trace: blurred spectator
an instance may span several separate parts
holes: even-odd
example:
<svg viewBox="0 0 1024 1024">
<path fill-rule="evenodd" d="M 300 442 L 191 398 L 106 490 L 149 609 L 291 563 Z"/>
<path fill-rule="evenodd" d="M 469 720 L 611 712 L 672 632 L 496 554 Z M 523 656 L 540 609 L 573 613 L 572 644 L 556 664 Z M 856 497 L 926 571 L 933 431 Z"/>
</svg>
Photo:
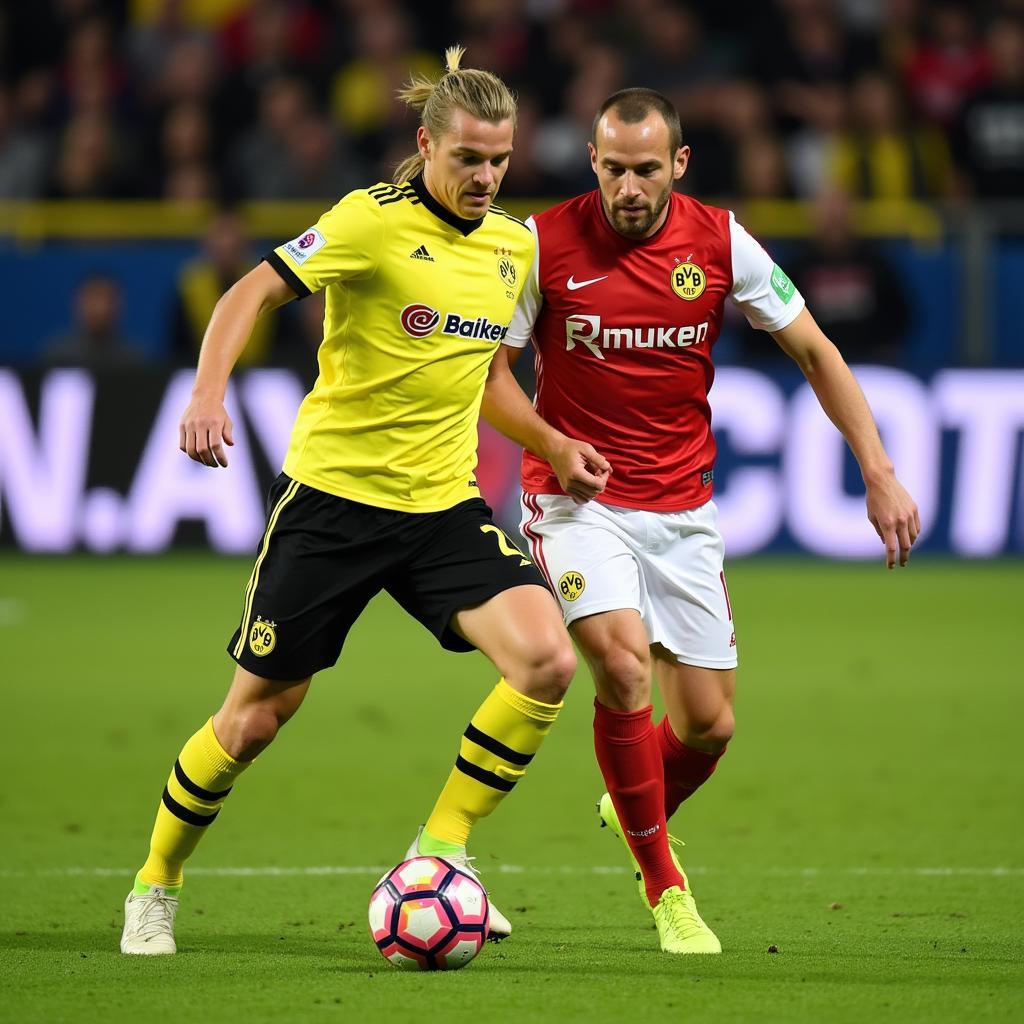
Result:
<svg viewBox="0 0 1024 1024">
<path fill-rule="evenodd" d="M 546 173 L 536 155 L 538 151 L 537 135 L 540 123 L 540 112 L 538 104 L 532 95 L 521 95 L 519 99 L 514 151 L 502 184 L 498 202 L 511 197 L 542 199 L 558 196 L 561 190 L 560 182 Z"/>
<path fill-rule="evenodd" d="M 317 85 L 321 54 L 326 36 L 320 17 L 310 4 L 297 0 L 251 0 L 226 22 L 219 35 L 220 54 L 227 74 L 221 96 L 224 127 L 230 129 L 251 123 L 260 97 L 268 83 L 283 76 L 303 78 L 309 86 Z"/>
<path fill-rule="evenodd" d="M 542 121 L 562 114 L 567 84 L 574 77 L 597 40 L 600 23 L 597 19 L 587 17 L 579 10 L 568 7 L 558 8 L 541 24 L 536 27 L 524 71 L 530 93 L 538 104 Z"/>
<path fill-rule="evenodd" d="M 629 80 L 660 91 L 674 103 L 684 124 L 691 123 L 706 116 L 716 88 L 732 69 L 728 55 L 705 35 L 702 23 L 692 7 L 659 0 L 648 5 L 639 22 L 640 36 L 629 69 Z"/>
<path fill-rule="evenodd" d="M 827 83 L 820 86 L 809 100 L 805 113 L 806 121 L 786 142 L 787 161 L 796 196 L 800 198 L 808 198 L 821 194 L 829 185 L 843 133 L 847 124 L 848 97 L 845 89 L 840 83 Z"/>
<path fill-rule="evenodd" d="M 910 320 L 910 306 L 898 273 L 874 246 L 858 238 L 853 227 L 849 200 L 837 192 L 821 196 L 817 203 L 815 234 L 787 259 L 787 268 L 821 328 L 849 362 L 868 362 L 901 365 L 905 361 L 904 347 Z"/>
<path fill-rule="evenodd" d="M 260 99 L 259 121 L 238 140 L 232 155 L 232 168 L 239 194 L 247 198 L 277 198 L 288 189 L 291 170 L 291 161 L 288 147 L 294 125 L 308 118 L 312 111 L 312 102 L 308 88 L 301 79 L 283 76 L 272 80 L 265 85 Z"/>
<path fill-rule="evenodd" d="M 916 109 L 930 120 L 947 128 L 956 118 L 967 99 L 987 84 L 990 77 L 990 62 L 988 50 L 977 34 L 973 14 L 969 7 L 960 2 L 943 2 L 930 8 L 928 36 L 911 53 L 906 70 L 906 80 L 908 93 Z"/>
<path fill-rule="evenodd" d="M 180 102 L 192 102 L 206 105 L 211 102 L 216 92 L 219 80 L 219 69 L 214 51 L 208 40 L 198 35 L 192 35 L 172 45 L 151 81 L 148 99 L 154 110 L 167 109 Z"/>
<path fill-rule="evenodd" d="M 247 0 L 224 24 L 220 34 L 220 47 L 228 71 L 263 67 L 275 73 L 288 67 L 315 66 L 323 53 L 324 25 L 313 4 L 297 0 Z"/>
<path fill-rule="evenodd" d="M 919 44 L 922 15 L 923 0 L 884 0 L 884 16 L 878 28 L 879 49 L 883 65 L 897 73 L 902 73 L 909 63 Z"/>
<path fill-rule="evenodd" d="M 784 30 L 779 39 L 758 39 L 751 63 L 754 74 L 769 86 L 777 109 L 783 118 L 783 127 L 788 132 L 807 119 L 818 87 L 823 84 L 848 84 L 867 69 L 878 64 L 877 47 L 871 37 L 856 35 L 844 29 L 833 4 L 819 0 L 804 1 L 798 4 L 788 3 Z"/>
<path fill-rule="evenodd" d="M 0 84 L 0 199 L 29 199 L 37 197 L 45 186 L 50 147 L 45 134 L 41 131 L 22 128 L 17 119 L 14 100 L 9 89 Z"/>
<path fill-rule="evenodd" d="M 125 112 L 128 92 L 128 76 L 116 45 L 111 26 L 105 17 L 94 16 L 82 21 L 73 28 L 69 38 L 66 57 L 58 75 L 61 105 L 64 109 L 73 113 L 79 112 L 115 114 Z"/>
<path fill-rule="evenodd" d="M 834 172 L 836 185 L 843 191 L 857 198 L 897 200 L 946 197 L 950 194 L 952 179 L 949 149 L 944 136 L 934 125 L 913 123 L 907 116 L 893 82 L 880 71 L 865 73 L 855 83 L 851 97 L 851 125 L 837 143 Z"/>
<path fill-rule="evenodd" d="M 112 121 L 103 114 L 93 113 L 79 115 L 69 122 L 64 132 L 48 191 L 49 197 L 82 199 L 115 198 L 131 194 L 130 158 L 117 134 Z"/>
<path fill-rule="evenodd" d="M 190 365 L 195 363 L 207 326 L 216 304 L 223 293 L 252 268 L 255 263 L 243 225 L 235 212 L 223 211 L 213 219 L 205 237 L 202 255 L 184 266 L 178 277 L 171 320 L 172 326 L 171 349 L 176 359 Z M 278 327 L 277 311 L 269 311 L 257 320 L 248 344 L 238 360 L 241 367 L 265 363 L 274 343 Z"/>
<path fill-rule="evenodd" d="M 691 161 L 682 183 L 682 189 L 696 196 L 715 197 L 734 195 L 741 191 L 741 151 L 749 140 L 771 132 L 773 123 L 766 92 L 759 84 L 749 80 L 735 80 L 726 83 L 715 91 L 708 106 L 707 116 L 695 123 L 682 119 L 684 144 L 691 146 L 692 154 Z"/>
<path fill-rule="evenodd" d="M 793 197 L 789 179 L 785 153 L 781 141 L 773 134 L 762 131 L 749 136 L 742 141 L 737 154 L 737 197 L 741 199 L 776 199 Z"/>
<path fill-rule="evenodd" d="M 364 171 L 360 160 L 344 144 L 340 134 L 326 117 L 318 113 L 308 112 L 290 126 L 287 139 L 287 167 L 283 186 L 275 195 L 283 199 L 315 199 L 333 202 L 355 188 L 365 186 L 368 172 Z"/>
<path fill-rule="evenodd" d="M 138 21 L 131 27 L 125 41 L 125 49 L 137 93 L 143 107 L 155 102 L 162 81 L 168 75 L 168 67 L 180 44 L 196 46 L 202 49 L 206 44 L 206 36 L 203 31 L 189 23 L 185 16 L 185 0 L 154 0 L 154 9 L 146 20 Z"/>
<path fill-rule="evenodd" d="M 221 167 L 226 130 L 223 124 L 223 112 L 218 101 L 219 71 L 210 42 L 197 34 L 191 34 L 172 43 L 148 82 L 140 102 L 144 104 L 139 132 L 141 137 L 140 151 L 142 188 L 149 195 L 159 195 L 167 191 L 169 178 L 175 175 L 174 163 L 202 161 Z"/>
<path fill-rule="evenodd" d="M 523 0 L 456 0 L 453 6 L 455 36 L 467 49 L 467 66 L 487 68 L 511 84 L 518 79 L 522 68 L 527 64 L 530 39 Z"/>
<path fill-rule="evenodd" d="M 212 145 L 212 127 L 207 113 L 204 107 L 194 102 L 182 102 L 173 107 L 164 119 L 161 131 L 160 164 L 163 181 L 154 191 L 159 194 L 167 194 L 169 181 L 175 177 L 181 167 L 200 167 L 209 168 L 213 160 Z"/>
<path fill-rule="evenodd" d="M 30 72 L 17 81 L 12 92 L 16 114 L 20 124 L 28 130 L 49 131 L 52 127 L 52 117 L 53 97 L 55 93 L 55 78 L 52 72 L 44 67 Z"/>
<path fill-rule="evenodd" d="M 596 182 L 589 162 L 587 146 L 592 134 L 594 112 L 607 97 L 625 86 L 623 61 L 618 51 L 610 46 L 595 43 L 582 55 L 579 69 L 569 84 L 563 114 L 547 120 L 539 127 L 531 157 L 548 176 L 558 184 L 563 194 L 573 194 L 595 188 Z"/>
<path fill-rule="evenodd" d="M 376 161 L 390 148 L 395 134 L 408 139 L 407 107 L 396 99 L 396 92 L 412 77 L 438 78 L 442 70 L 439 57 L 420 50 L 413 43 L 411 22 L 394 3 L 384 2 L 360 13 L 353 27 L 354 56 L 338 72 L 330 86 L 332 112 L 364 158 Z"/>
<path fill-rule="evenodd" d="M 1024 194 L 1024 19 L 1004 17 L 995 20 L 990 27 L 988 37 L 993 76 L 991 85 L 968 102 L 958 123 L 955 135 L 955 149 L 963 164 L 966 189 L 976 197 L 1021 199 Z"/>
<path fill-rule="evenodd" d="M 52 338 L 44 344 L 43 357 L 45 362 L 51 365 L 74 365 L 96 370 L 128 368 L 140 365 L 143 361 L 141 351 L 123 336 L 119 327 L 122 302 L 121 290 L 115 279 L 105 273 L 92 273 L 82 279 L 76 291 L 74 302 L 74 322 L 70 328 Z"/>
</svg>

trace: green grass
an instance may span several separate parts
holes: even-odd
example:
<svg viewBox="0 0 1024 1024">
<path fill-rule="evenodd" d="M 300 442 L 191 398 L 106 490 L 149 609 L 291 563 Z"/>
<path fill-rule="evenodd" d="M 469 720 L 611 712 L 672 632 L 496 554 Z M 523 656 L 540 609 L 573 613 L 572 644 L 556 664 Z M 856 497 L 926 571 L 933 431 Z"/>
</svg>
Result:
<svg viewBox="0 0 1024 1024">
<path fill-rule="evenodd" d="M 601 787 L 590 744 L 590 682 L 581 671 L 557 729 L 514 797 L 478 829 L 472 844 L 497 902 L 514 921 L 515 935 L 455 975 L 407 975 L 381 961 L 367 934 L 364 914 L 376 867 L 397 862 L 449 769 L 461 730 L 493 679 L 482 657 L 448 655 L 388 600 L 378 600 L 357 626 L 337 668 L 317 678 L 305 707 L 242 781 L 196 856 L 179 917 L 180 955 L 171 959 L 122 958 L 117 951 L 124 895 L 145 850 L 159 792 L 181 743 L 219 703 L 232 669 L 223 647 L 239 613 L 248 565 L 203 557 L 159 561 L 0 559 L 0 672 L 4 716 L 0 754 L 0 1021 L 146 1020 L 507 1022 L 552 1021 L 1008 1021 L 1024 1019 L 1021 923 L 1024 919 L 1024 763 L 1019 744 L 1024 692 L 1018 641 L 1024 621 L 1024 566 L 916 562 L 909 571 L 887 574 L 882 567 L 782 561 L 737 562 L 729 574 L 742 652 L 737 736 L 715 779 L 676 816 L 699 905 L 726 947 L 721 958 L 679 959 L 662 956 L 615 839 L 598 829 L 592 805 Z M 282 869 L 279 875 L 216 873 L 245 867 Z M 363 872 L 310 874 L 318 865 Z"/>
</svg>

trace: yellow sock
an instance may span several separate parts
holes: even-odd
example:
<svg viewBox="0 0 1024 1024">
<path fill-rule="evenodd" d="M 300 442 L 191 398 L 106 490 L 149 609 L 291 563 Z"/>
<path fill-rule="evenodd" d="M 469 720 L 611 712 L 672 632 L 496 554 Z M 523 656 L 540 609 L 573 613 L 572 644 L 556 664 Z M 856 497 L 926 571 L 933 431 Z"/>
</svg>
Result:
<svg viewBox="0 0 1024 1024">
<path fill-rule="evenodd" d="M 138 875 L 137 886 L 161 885 L 172 890 L 180 887 L 183 880 L 183 866 L 207 828 L 217 816 L 236 779 L 252 762 L 237 761 L 224 751 L 215 735 L 212 718 L 187 741 L 173 768 L 163 793 L 151 839 L 149 856 Z"/>
<path fill-rule="evenodd" d="M 461 740 L 460 754 L 425 826 L 425 832 L 434 839 L 464 847 L 475 821 L 490 814 L 524 774 L 526 768 L 548 733 L 562 706 L 541 703 L 516 691 L 501 679 L 474 715 Z"/>
</svg>

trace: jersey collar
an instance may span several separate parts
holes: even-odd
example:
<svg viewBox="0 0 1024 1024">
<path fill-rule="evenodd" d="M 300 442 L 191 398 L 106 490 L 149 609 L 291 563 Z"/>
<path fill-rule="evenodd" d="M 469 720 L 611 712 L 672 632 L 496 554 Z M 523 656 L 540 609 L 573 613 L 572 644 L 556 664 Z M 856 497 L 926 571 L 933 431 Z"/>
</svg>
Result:
<svg viewBox="0 0 1024 1024">
<path fill-rule="evenodd" d="M 425 207 L 438 218 L 467 236 L 481 226 L 485 218 L 473 219 L 463 218 L 449 210 L 434 198 L 425 185 L 421 172 L 409 180 L 410 184 L 417 196 Z"/>
</svg>

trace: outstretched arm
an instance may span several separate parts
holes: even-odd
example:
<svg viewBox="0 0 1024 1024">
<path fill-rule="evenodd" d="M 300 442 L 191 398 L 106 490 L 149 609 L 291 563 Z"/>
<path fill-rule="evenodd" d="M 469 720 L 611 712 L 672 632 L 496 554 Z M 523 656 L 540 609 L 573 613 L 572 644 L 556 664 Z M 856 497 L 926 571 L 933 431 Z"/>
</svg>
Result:
<svg viewBox="0 0 1024 1024">
<path fill-rule="evenodd" d="M 883 446 L 867 402 L 852 373 L 836 347 L 825 335 L 806 308 L 788 326 L 772 333 L 773 338 L 800 367 L 814 391 L 823 409 L 845 438 L 858 463 L 865 485 L 868 518 L 885 545 L 887 566 L 892 570 L 898 561 L 901 566 L 907 565 L 910 549 L 921 530 L 919 513 L 915 502 L 896 477 L 893 466 Z"/>
<path fill-rule="evenodd" d="M 295 298 L 295 294 L 273 267 L 264 261 L 243 277 L 220 298 L 213 312 L 202 343 L 191 400 L 182 417 L 179 428 L 179 448 L 192 459 L 212 467 L 229 465 L 223 445 L 233 446 L 232 423 L 224 406 L 224 398 L 230 373 L 247 343 L 258 316 Z"/>
<path fill-rule="evenodd" d="M 569 438 L 554 428 L 541 418 L 511 372 L 511 364 L 519 350 L 503 344 L 492 359 L 484 392 L 481 413 L 488 423 L 523 447 L 549 462 L 557 476 L 562 489 L 578 503 L 584 503 L 603 491 L 612 467 L 589 443 Z"/>
</svg>

